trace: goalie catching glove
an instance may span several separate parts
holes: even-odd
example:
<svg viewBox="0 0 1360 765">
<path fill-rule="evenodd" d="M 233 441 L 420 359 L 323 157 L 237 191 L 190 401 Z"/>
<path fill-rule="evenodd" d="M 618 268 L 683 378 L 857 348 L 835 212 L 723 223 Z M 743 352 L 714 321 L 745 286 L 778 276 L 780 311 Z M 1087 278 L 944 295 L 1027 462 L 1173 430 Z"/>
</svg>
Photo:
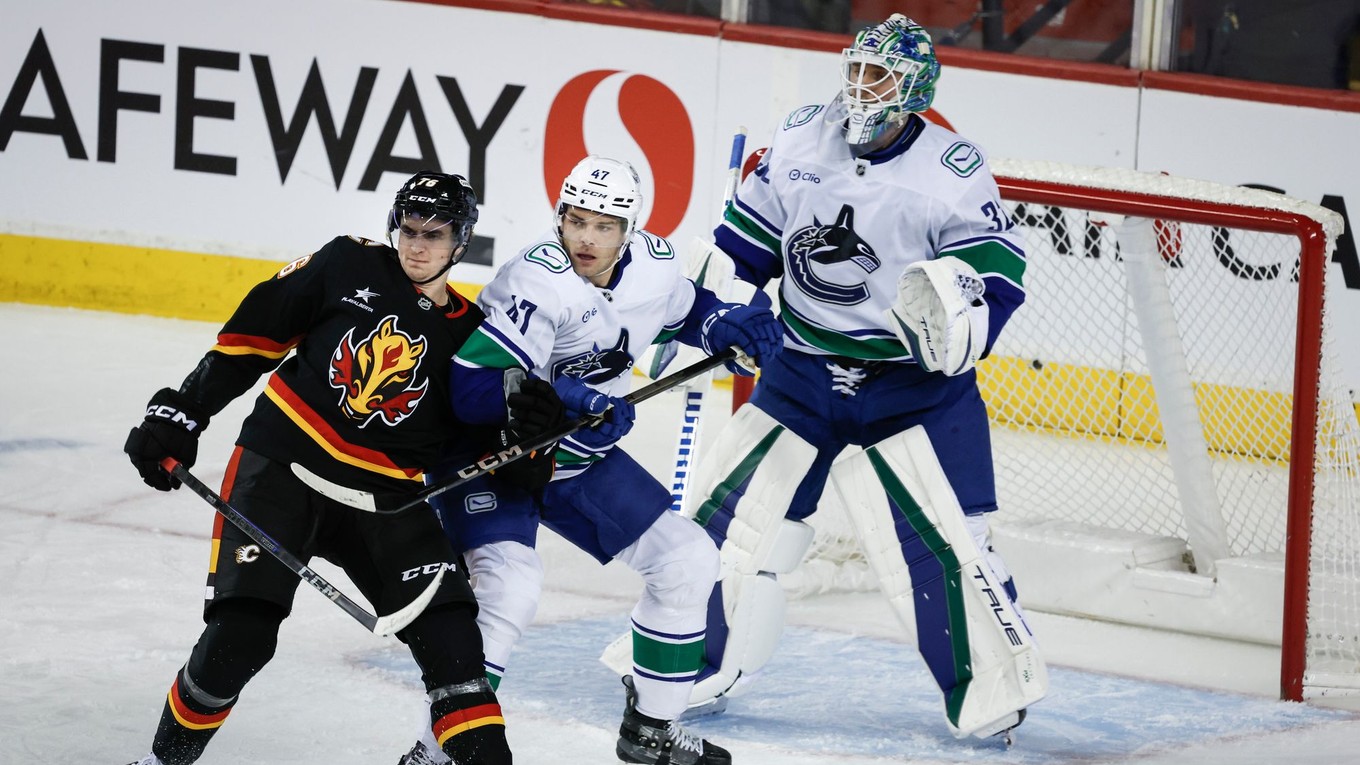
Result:
<svg viewBox="0 0 1360 765">
<path fill-rule="evenodd" d="M 157 392 L 148 403 L 143 423 L 131 430 L 123 448 L 145 483 L 161 492 L 179 488 L 181 482 L 163 469 L 159 463 L 167 457 L 172 457 L 188 469 L 196 462 L 198 438 L 210 420 L 197 404 L 176 390 L 165 388 Z"/>
<path fill-rule="evenodd" d="M 986 285 L 973 267 L 952 255 L 914 263 L 907 266 L 899 279 L 897 299 L 884 314 L 897 337 L 908 347 L 918 364 L 925 370 L 955 377 L 972 369 L 986 348 L 989 323 L 989 307 L 982 299 Z"/>
</svg>

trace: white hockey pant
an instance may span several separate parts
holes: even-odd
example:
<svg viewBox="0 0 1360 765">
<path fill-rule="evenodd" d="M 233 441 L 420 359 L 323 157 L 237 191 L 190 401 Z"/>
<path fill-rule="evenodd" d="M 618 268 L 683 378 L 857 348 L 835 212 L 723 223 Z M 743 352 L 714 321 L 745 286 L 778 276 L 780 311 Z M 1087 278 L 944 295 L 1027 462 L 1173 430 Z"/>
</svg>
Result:
<svg viewBox="0 0 1360 765">
<path fill-rule="evenodd" d="M 644 585 L 643 593 L 631 613 L 632 672 L 638 695 L 638 710 L 643 714 L 666 720 L 677 718 L 686 708 L 693 682 L 703 664 L 706 606 L 719 572 L 718 550 L 704 530 L 692 521 L 668 510 L 635 542 L 622 550 L 615 558 L 641 575 Z"/>
<path fill-rule="evenodd" d="M 1017 712 L 1042 699 L 1047 689 L 1047 673 L 1029 628 L 1004 588 L 1010 579 L 1000 558 L 989 545 L 985 518 L 966 518 L 923 428 L 913 427 L 834 465 L 829 482 L 842 500 L 871 567 L 892 607 L 907 628 L 915 624 L 919 648 L 943 693 L 948 725 L 956 737 L 992 735 L 1018 722 Z"/>
<path fill-rule="evenodd" d="M 726 626 L 725 636 L 710 623 L 710 640 L 722 639 L 722 643 L 708 646 L 709 661 L 715 671 L 695 684 L 689 705 L 702 707 L 723 696 L 739 695 L 774 653 L 785 621 L 785 595 L 776 575 L 794 571 L 814 539 L 812 526 L 784 518 L 799 482 L 814 462 L 816 449 L 754 405 L 746 404 L 730 420 L 696 475 L 696 497 L 703 498 L 693 512 L 698 523 L 715 528 L 726 519 L 726 534 L 721 546 L 722 575 L 719 592 Z"/>
</svg>

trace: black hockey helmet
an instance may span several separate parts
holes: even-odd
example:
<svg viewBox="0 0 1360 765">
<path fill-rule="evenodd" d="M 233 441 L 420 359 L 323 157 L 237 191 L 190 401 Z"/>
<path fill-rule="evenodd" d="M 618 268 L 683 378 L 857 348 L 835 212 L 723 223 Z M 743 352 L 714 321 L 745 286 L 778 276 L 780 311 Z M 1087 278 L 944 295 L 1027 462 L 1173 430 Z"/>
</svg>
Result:
<svg viewBox="0 0 1360 765">
<path fill-rule="evenodd" d="M 419 171 L 405 182 L 397 193 L 387 221 L 387 235 L 390 244 L 394 232 L 406 216 L 447 221 L 454 229 L 454 248 L 452 256 L 444 271 L 459 261 L 466 252 L 472 236 L 474 226 L 478 219 L 477 197 L 469 182 L 463 176 L 432 171 Z"/>
</svg>

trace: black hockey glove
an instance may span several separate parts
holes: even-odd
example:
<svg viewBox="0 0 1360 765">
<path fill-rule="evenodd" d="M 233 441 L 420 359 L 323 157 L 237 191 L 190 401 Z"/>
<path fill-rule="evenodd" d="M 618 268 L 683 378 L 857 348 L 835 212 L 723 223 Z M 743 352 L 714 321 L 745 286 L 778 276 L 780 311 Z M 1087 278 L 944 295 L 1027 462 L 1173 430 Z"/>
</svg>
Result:
<svg viewBox="0 0 1360 765">
<path fill-rule="evenodd" d="M 534 439 L 559 427 L 564 419 L 564 405 L 551 383 L 535 378 L 526 378 L 519 381 L 515 391 L 507 393 L 506 401 L 510 417 L 509 427 L 498 432 L 499 445 L 502 450 L 513 444 Z M 540 490 L 550 482 L 553 474 L 556 445 L 554 444 L 495 470 L 497 475 L 532 492 Z"/>
<path fill-rule="evenodd" d="M 131 430 L 123 448 L 146 484 L 160 491 L 169 491 L 180 486 L 181 482 L 165 471 L 160 464 L 163 458 L 172 457 L 188 468 L 193 466 L 196 459 L 198 438 L 209 422 L 209 416 L 201 411 L 199 406 L 177 391 L 164 387 L 153 396 L 147 407 L 144 422 Z"/>
<path fill-rule="evenodd" d="M 525 489 L 531 493 L 539 491 L 551 481 L 555 465 L 556 443 L 490 471 L 495 475 Z M 498 434 L 501 450 L 523 440 L 518 438 L 510 429 L 501 429 Z"/>
<path fill-rule="evenodd" d="M 506 398 L 509 413 L 511 430 L 521 439 L 535 438 L 559 427 L 564 419 L 564 405 L 553 386 L 546 381 L 534 378 L 529 378 L 522 381 L 517 392 L 509 393 Z"/>
</svg>

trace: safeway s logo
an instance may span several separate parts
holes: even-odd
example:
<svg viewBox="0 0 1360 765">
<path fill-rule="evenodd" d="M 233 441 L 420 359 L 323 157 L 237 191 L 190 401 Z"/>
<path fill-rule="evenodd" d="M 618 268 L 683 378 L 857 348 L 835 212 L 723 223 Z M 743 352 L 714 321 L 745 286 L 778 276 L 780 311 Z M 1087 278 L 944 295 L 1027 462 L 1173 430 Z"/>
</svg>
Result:
<svg viewBox="0 0 1360 765">
<path fill-rule="evenodd" d="M 684 217 L 693 191 L 695 158 L 694 128 L 684 105 L 673 90 L 650 76 L 611 70 L 594 70 L 577 75 L 563 86 L 551 105 L 544 134 L 544 184 L 550 204 L 556 204 L 562 180 L 579 160 L 591 153 L 586 144 L 587 105 L 595 91 L 611 85 L 617 87 L 616 112 L 598 115 L 592 122 L 602 119 L 621 124 L 641 150 L 649 167 L 654 189 L 650 196 L 651 210 L 645 221 L 646 230 L 663 237 L 671 235 Z M 614 157 L 608 147 L 599 147 L 594 152 Z M 590 111 L 598 111 L 600 99 L 595 99 Z"/>
<path fill-rule="evenodd" d="M 389 426 L 397 424 L 412 414 L 428 389 L 428 378 L 415 383 L 415 375 L 427 346 L 424 336 L 413 337 L 397 328 L 397 317 L 390 315 L 382 320 L 377 328 L 357 344 L 353 342 L 353 327 L 340 340 L 331 360 L 329 381 L 332 387 L 342 391 L 340 407 L 349 418 L 362 421 L 358 427 L 364 427 L 376 417 Z"/>
</svg>

